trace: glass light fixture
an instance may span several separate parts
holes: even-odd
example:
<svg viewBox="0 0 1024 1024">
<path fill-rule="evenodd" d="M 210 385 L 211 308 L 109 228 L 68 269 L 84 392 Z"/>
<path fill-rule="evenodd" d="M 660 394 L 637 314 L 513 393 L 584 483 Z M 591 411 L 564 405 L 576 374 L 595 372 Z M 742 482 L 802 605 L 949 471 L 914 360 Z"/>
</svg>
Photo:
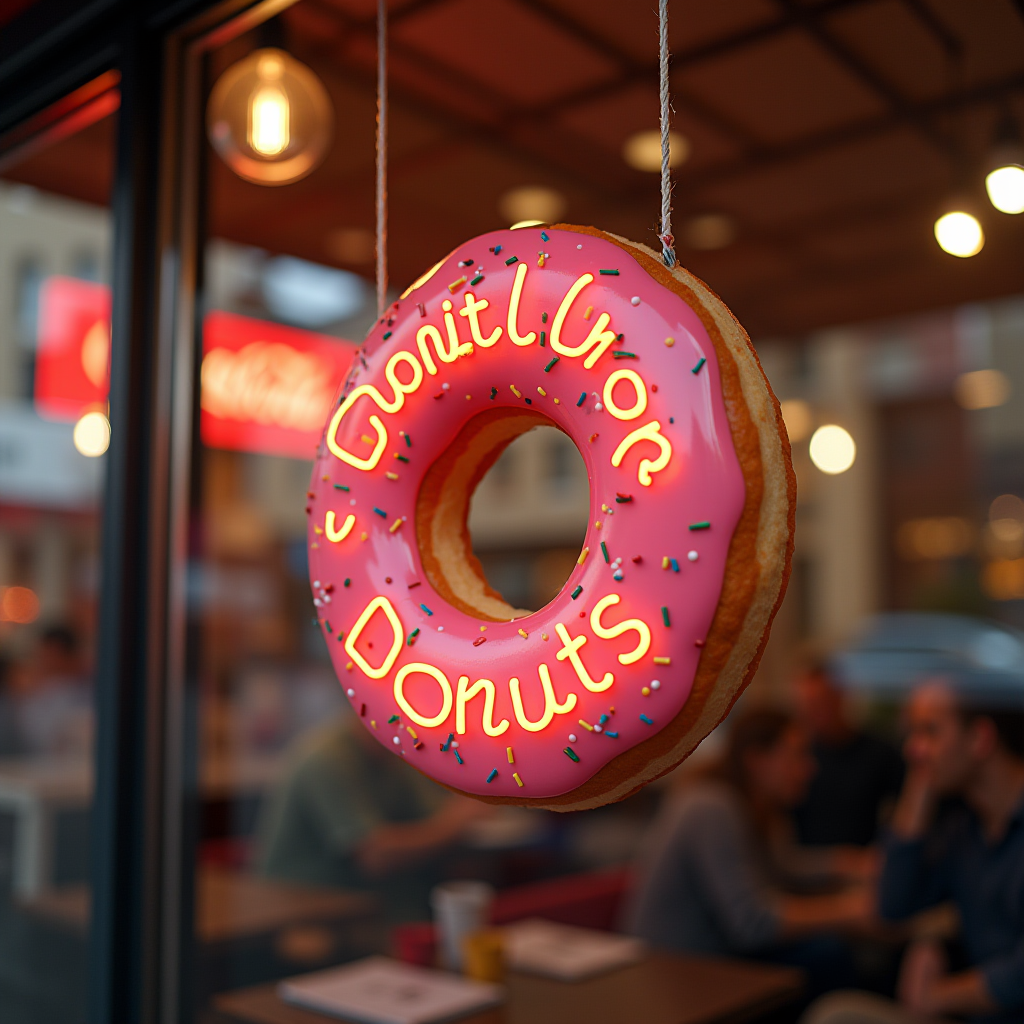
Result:
<svg viewBox="0 0 1024 1024">
<path fill-rule="evenodd" d="M 837 424 L 829 424 L 819 427 L 812 436 L 809 447 L 809 453 L 812 461 L 817 468 L 828 475 L 838 475 L 850 469 L 856 459 L 856 446 L 853 438 L 847 430 Z"/>
<path fill-rule="evenodd" d="M 207 108 L 207 130 L 213 148 L 235 173 L 247 181 L 267 185 L 285 185 L 301 179 L 315 169 L 327 153 L 333 129 L 333 112 L 326 89 L 313 71 L 281 49 L 262 48 L 228 68 L 214 85 Z"/>
<path fill-rule="evenodd" d="M 976 255 L 983 248 L 985 240 L 981 224 L 974 215 L 963 210 L 951 210 L 938 217 L 934 225 L 934 233 L 939 246 L 946 252 L 957 257 L 966 258 Z"/>
</svg>

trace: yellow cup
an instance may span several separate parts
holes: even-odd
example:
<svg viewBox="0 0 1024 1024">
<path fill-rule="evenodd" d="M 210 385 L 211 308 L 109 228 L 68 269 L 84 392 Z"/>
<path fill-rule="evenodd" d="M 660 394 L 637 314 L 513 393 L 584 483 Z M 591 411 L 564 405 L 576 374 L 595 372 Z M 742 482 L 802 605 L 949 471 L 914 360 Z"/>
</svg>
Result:
<svg viewBox="0 0 1024 1024">
<path fill-rule="evenodd" d="M 487 982 L 502 982 L 505 973 L 504 952 L 504 942 L 502 933 L 496 929 L 485 929 L 471 933 L 464 938 L 462 943 L 464 961 L 463 969 L 466 976 L 475 980 Z"/>
</svg>

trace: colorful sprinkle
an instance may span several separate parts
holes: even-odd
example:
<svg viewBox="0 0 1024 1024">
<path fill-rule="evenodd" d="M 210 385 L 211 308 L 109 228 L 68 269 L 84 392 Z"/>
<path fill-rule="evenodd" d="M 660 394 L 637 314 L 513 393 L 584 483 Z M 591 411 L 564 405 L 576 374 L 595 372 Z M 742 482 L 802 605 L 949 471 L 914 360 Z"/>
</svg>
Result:
<svg viewBox="0 0 1024 1024">
<path fill-rule="evenodd" d="M 650 686 L 651 689 L 656 691 L 656 690 L 660 689 L 661 684 L 659 680 L 656 679 L 651 681 Z"/>
<path fill-rule="evenodd" d="M 554 356 L 547 364 L 544 368 L 544 372 L 549 372 L 560 360 L 560 356 Z"/>
<path fill-rule="evenodd" d="M 592 733 L 594 731 L 594 727 L 583 719 L 579 719 L 579 724 Z"/>
<path fill-rule="evenodd" d="M 518 631 L 519 635 L 525 639 L 527 639 L 528 638 L 528 634 L 523 628 L 519 628 Z"/>
<path fill-rule="evenodd" d="M 542 312 L 541 317 L 541 323 L 547 324 L 548 316 L 547 312 Z"/>
<path fill-rule="evenodd" d="M 538 392 L 541 396 L 546 397 L 547 393 L 542 387 L 538 386 L 537 389 Z"/>
<path fill-rule="evenodd" d="M 571 594 L 571 598 L 574 600 L 579 597 L 583 590 L 582 585 L 578 585 Z"/>
<path fill-rule="evenodd" d="M 418 738 L 416 733 L 411 726 L 406 726 L 406 731 L 414 740 Z"/>
<path fill-rule="evenodd" d="M 545 231 L 542 231 L 540 236 L 542 241 L 548 241 L 549 237 Z"/>
<path fill-rule="evenodd" d="M 397 474 L 388 470 L 385 474 L 386 478 L 393 481 L 397 481 L 399 478 Z"/>
<path fill-rule="evenodd" d="M 454 739 L 454 735 L 451 733 L 449 733 L 447 739 L 441 747 L 442 752 L 446 752 L 449 750 Z"/>
<path fill-rule="evenodd" d="M 406 642 L 408 646 L 412 646 L 416 637 L 417 637 L 421 630 L 417 627 L 410 633 L 408 637 Z"/>
<path fill-rule="evenodd" d="M 463 275 L 451 283 L 447 286 L 450 293 L 454 294 L 454 292 L 467 282 L 467 277 Z"/>
<path fill-rule="evenodd" d="M 605 735 L 611 738 L 618 738 L 618 731 L 605 731 Z"/>
<path fill-rule="evenodd" d="M 513 777 L 517 784 L 520 788 L 524 785 L 518 773 L 514 771 Z"/>
<path fill-rule="evenodd" d="M 334 488 L 342 491 L 349 492 L 351 487 L 344 485 L 335 483 L 333 486 Z"/>
<path fill-rule="evenodd" d="M 394 458 L 407 464 L 409 464 L 411 460 L 407 457 L 398 453 L 394 453 Z"/>
<path fill-rule="evenodd" d="M 387 519 L 387 513 L 379 508 L 374 506 L 372 511 L 379 515 L 383 518 Z"/>
<path fill-rule="evenodd" d="M 605 276 L 619 276 L 619 269 L 600 269 L 598 274 Z"/>
<path fill-rule="evenodd" d="M 616 503 L 629 503 L 633 501 L 633 496 L 631 495 L 623 494 L 619 493 L 615 499 Z"/>
<path fill-rule="evenodd" d="M 350 578 L 346 578 L 343 583 L 344 588 L 345 587 L 349 587 L 351 584 L 351 580 Z"/>
<path fill-rule="evenodd" d="M 486 642 L 486 637 L 481 637 L 476 638 L 473 642 L 473 646 L 479 646 L 485 642 Z"/>
<path fill-rule="evenodd" d="M 694 562 L 698 561 L 699 555 L 696 550 L 692 550 L 688 552 L 687 557 L 689 561 Z"/>
<path fill-rule="evenodd" d="M 519 261 L 517 256 L 512 256 L 506 260 L 504 265 L 509 266 Z"/>
<path fill-rule="evenodd" d="M 563 751 L 573 762 L 579 763 L 580 759 L 573 749 L 567 746 Z"/>
<path fill-rule="evenodd" d="M 546 347 L 546 331 L 540 331 L 539 346 L 542 347 Z"/>
<path fill-rule="evenodd" d="M 426 315 L 425 305 L 421 302 L 417 304 L 417 309 L 421 317 L 425 317 Z"/>
<path fill-rule="evenodd" d="M 706 357 L 701 357 L 691 371 L 693 374 L 697 374 L 700 370 L 706 363 Z"/>
<path fill-rule="evenodd" d="M 710 528 L 710 521 L 703 521 L 695 523 L 689 525 L 689 529 L 692 531 L 702 530 Z"/>
<path fill-rule="evenodd" d="M 633 359 L 639 358 L 636 354 L 631 352 L 619 350 L 613 350 L 612 355 L 614 359 L 624 359 L 628 358 Z"/>
<path fill-rule="evenodd" d="M 586 392 L 582 392 L 576 404 L 578 408 L 583 404 L 587 396 Z"/>
<path fill-rule="evenodd" d="M 521 392 L 517 389 L 515 385 L 510 385 L 510 389 L 517 398 L 521 398 L 522 396 Z"/>
<path fill-rule="evenodd" d="M 641 713 L 639 717 L 641 721 L 648 725 L 652 725 L 654 720 L 646 715 Z"/>
<path fill-rule="evenodd" d="M 514 758 L 512 746 L 508 746 L 506 749 L 508 764 L 514 764 Z"/>
<path fill-rule="evenodd" d="M 491 388 L 490 399 L 493 401 L 497 395 L 498 391 L 497 387 L 492 386 Z"/>
<path fill-rule="evenodd" d="M 411 447 L 411 439 L 408 434 L 403 432 L 402 435 L 404 437 L 407 447 Z"/>
<path fill-rule="evenodd" d="M 639 296 L 633 296 L 630 301 L 633 306 L 637 306 L 640 304 L 641 300 Z"/>
<path fill-rule="evenodd" d="M 475 286 L 484 280 L 484 276 L 481 274 L 477 274 L 470 282 L 471 286 Z"/>
<path fill-rule="evenodd" d="M 433 611 L 428 607 L 425 604 L 421 603 L 420 606 L 423 611 L 429 616 L 433 616 Z"/>
<path fill-rule="evenodd" d="M 496 778 L 498 774 L 498 770 L 495 768 L 491 770 L 491 771 L 487 777 L 486 782 L 490 783 Z"/>
<path fill-rule="evenodd" d="M 458 764 L 462 765 L 465 762 L 457 749 L 455 749 L 454 752 L 455 758 Z"/>
<path fill-rule="evenodd" d="M 589 547 L 585 546 L 582 550 L 578 558 L 577 563 L 579 566 L 584 564 L 589 553 Z"/>
<path fill-rule="evenodd" d="M 600 545 L 605 562 L 610 564 L 610 556 L 606 544 L 603 540 Z"/>
<path fill-rule="evenodd" d="M 670 564 L 673 571 L 679 573 L 679 567 L 677 559 L 671 557 Z"/>
<path fill-rule="evenodd" d="M 393 724 L 400 721 L 400 717 L 396 714 L 392 714 L 388 720 L 388 724 Z"/>
<path fill-rule="evenodd" d="M 654 663 L 660 665 L 671 665 L 671 658 L 666 656 L 655 656 L 653 659 Z"/>
<path fill-rule="evenodd" d="M 670 627 L 670 617 L 668 608 L 662 605 L 661 610 L 662 616 L 665 627 Z"/>
<path fill-rule="evenodd" d="M 381 340 L 387 340 L 391 337 L 393 332 L 392 331 L 388 331 L 383 334 L 383 339 Z"/>
<path fill-rule="evenodd" d="M 588 306 L 583 316 L 584 320 L 589 321 L 593 312 L 593 306 Z"/>
</svg>

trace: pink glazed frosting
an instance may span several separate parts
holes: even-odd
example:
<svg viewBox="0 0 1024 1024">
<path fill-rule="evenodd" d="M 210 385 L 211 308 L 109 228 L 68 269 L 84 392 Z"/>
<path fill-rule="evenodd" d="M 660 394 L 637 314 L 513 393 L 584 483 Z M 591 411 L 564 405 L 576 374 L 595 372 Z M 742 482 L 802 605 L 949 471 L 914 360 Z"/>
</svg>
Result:
<svg viewBox="0 0 1024 1024">
<path fill-rule="evenodd" d="M 729 545 L 743 508 L 745 488 L 727 420 L 715 350 L 698 315 L 677 295 L 655 282 L 630 254 L 607 240 L 560 228 L 495 231 L 466 242 L 409 289 L 369 334 L 327 426 L 315 462 L 308 504 L 311 578 L 317 614 L 333 663 L 357 716 L 381 743 L 427 775 L 458 790 L 526 802 L 571 793 L 615 757 L 667 726 L 685 705 L 720 594 Z M 556 598 L 537 612 L 511 622 L 484 621 L 455 608 L 433 589 L 422 567 L 415 529 L 416 501 L 425 473 L 474 415 L 497 406 L 540 411 L 575 442 L 587 466 L 591 494 L 585 553 Z"/>
</svg>

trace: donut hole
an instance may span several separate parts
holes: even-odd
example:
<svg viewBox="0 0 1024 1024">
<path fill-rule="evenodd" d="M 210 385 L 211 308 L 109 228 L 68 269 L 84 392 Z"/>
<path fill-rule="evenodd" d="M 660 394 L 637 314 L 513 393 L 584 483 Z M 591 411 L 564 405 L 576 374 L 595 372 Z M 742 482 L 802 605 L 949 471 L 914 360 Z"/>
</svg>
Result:
<svg viewBox="0 0 1024 1024">
<path fill-rule="evenodd" d="M 499 407 L 474 417 L 426 474 L 417 505 L 416 533 L 424 569 L 432 585 L 449 603 L 484 621 L 506 621 L 521 618 L 543 607 L 559 593 L 574 568 L 586 535 L 590 501 L 586 466 L 575 444 L 544 415 L 532 410 Z"/>
</svg>

